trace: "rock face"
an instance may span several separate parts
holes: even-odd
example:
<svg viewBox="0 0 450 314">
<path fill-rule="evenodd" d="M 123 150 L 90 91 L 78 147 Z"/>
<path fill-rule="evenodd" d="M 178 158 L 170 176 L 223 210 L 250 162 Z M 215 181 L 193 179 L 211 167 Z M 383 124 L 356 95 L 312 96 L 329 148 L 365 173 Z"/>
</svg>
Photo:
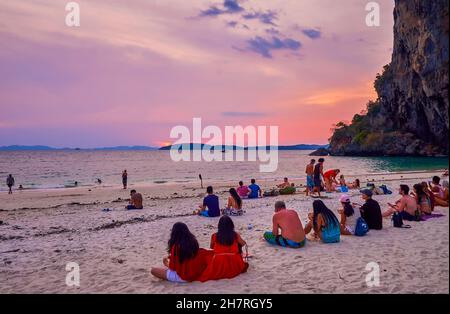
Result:
<svg viewBox="0 0 450 314">
<path fill-rule="evenodd" d="M 394 45 L 391 64 L 385 66 L 382 74 L 378 75 L 374 84 L 378 95 L 378 100 L 368 103 L 367 115 L 355 115 L 350 126 L 339 122 L 330 141 L 330 154 L 335 155 L 448 155 L 449 109 L 448 91 L 449 53 L 449 5 L 447 0 L 424 1 L 420 0 L 395 0 L 394 19 Z"/>
</svg>

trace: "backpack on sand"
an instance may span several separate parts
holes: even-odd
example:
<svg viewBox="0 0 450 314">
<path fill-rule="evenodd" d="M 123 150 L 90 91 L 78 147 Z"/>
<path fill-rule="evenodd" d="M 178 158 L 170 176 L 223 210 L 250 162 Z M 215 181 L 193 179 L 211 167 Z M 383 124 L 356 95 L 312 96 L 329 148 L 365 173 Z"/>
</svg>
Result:
<svg viewBox="0 0 450 314">
<path fill-rule="evenodd" d="M 393 225 L 393 226 L 397 228 L 411 228 L 411 226 L 409 225 L 405 225 L 403 224 L 403 220 L 400 213 L 396 212 L 395 211 L 392 217 Z"/>
<path fill-rule="evenodd" d="M 354 235 L 357 236 L 362 236 L 366 235 L 369 230 L 369 228 L 365 220 L 361 217 L 359 217 L 356 222 L 355 232 Z"/>
</svg>

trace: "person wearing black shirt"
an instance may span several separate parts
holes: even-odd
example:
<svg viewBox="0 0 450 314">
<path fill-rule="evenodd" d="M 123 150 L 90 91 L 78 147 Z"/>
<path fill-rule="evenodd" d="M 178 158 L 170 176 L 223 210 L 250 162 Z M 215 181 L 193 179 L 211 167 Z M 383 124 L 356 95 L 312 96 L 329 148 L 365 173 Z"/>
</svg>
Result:
<svg viewBox="0 0 450 314">
<path fill-rule="evenodd" d="M 365 204 L 360 207 L 361 216 L 366 222 L 369 228 L 369 229 L 380 230 L 382 229 L 382 214 L 381 209 L 378 202 L 372 199 L 373 194 L 371 190 L 367 189 L 361 191 L 362 195 L 362 199 L 365 200 Z M 357 203 L 353 205 L 358 205 Z"/>
</svg>

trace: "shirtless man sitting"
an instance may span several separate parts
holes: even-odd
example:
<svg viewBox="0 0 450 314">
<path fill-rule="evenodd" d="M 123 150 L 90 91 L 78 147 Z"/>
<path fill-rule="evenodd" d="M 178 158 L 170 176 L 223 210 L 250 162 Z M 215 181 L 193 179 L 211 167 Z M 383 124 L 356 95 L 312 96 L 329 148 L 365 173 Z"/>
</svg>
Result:
<svg viewBox="0 0 450 314">
<path fill-rule="evenodd" d="M 403 220 L 413 221 L 417 220 L 416 216 L 416 212 L 418 208 L 417 200 L 409 194 L 409 187 L 406 185 L 400 185 L 399 193 L 402 197 L 397 201 L 395 205 L 388 203 L 390 207 L 387 211 L 383 213 L 383 217 L 387 217 L 391 216 L 395 212 L 399 212 Z"/>
<path fill-rule="evenodd" d="M 287 187 L 289 187 L 292 185 L 289 182 L 287 177 L 285 177 L 283 183 L 277 185 L 277 186 L 279 189 L 283 189 Z"/>
<path fill-rule="evenodd" d="M 287 209 L 285 203 L 282 201 L 277 201 L 275 204 L 275 213 L 273 216 L 273 228 L 272 232 L 264 232 L 264 239 L 270 243 L 284 247 L 297 248 L 302 248 L 305 244 L 305 233 L 300 219 L 296 211 Z M 281 228 L 281 234 L 279 233 Z"/>
<path fill-rule="evenodd" d="M 143 198 L 141 194 L 136 192 L 136 190 L 131 190 L 130 193 L 131 198 L 130 199 L 130 204 L 126 206 L 127 211 L 128 210 L 139 209 L 143 209 Z"/>
</svg>

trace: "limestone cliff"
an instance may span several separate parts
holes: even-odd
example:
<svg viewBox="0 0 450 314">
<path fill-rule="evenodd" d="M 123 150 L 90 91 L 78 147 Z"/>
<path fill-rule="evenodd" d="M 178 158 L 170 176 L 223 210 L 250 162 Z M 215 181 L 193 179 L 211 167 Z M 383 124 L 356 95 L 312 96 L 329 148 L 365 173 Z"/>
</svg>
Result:
<svg viewBox="0 0 450 314">
<path fill-rule="evenodd" d="M 378 100 L 368 103 L 367 115 L 355 115 L 351 124 L 338 123 L 334 133 L 330 139 L 330 154 L 335 155 L 437 155 L 441 154 L 448 155 L 449 107 L 448 93 L 449 41 L 449 4 L 447 0 L 395 0 L 394 19 L 394 45 L 391 63 L 385 66 L 381 75 L 377 75 L 374 85 L 378 96 Z"/>
</svg>

